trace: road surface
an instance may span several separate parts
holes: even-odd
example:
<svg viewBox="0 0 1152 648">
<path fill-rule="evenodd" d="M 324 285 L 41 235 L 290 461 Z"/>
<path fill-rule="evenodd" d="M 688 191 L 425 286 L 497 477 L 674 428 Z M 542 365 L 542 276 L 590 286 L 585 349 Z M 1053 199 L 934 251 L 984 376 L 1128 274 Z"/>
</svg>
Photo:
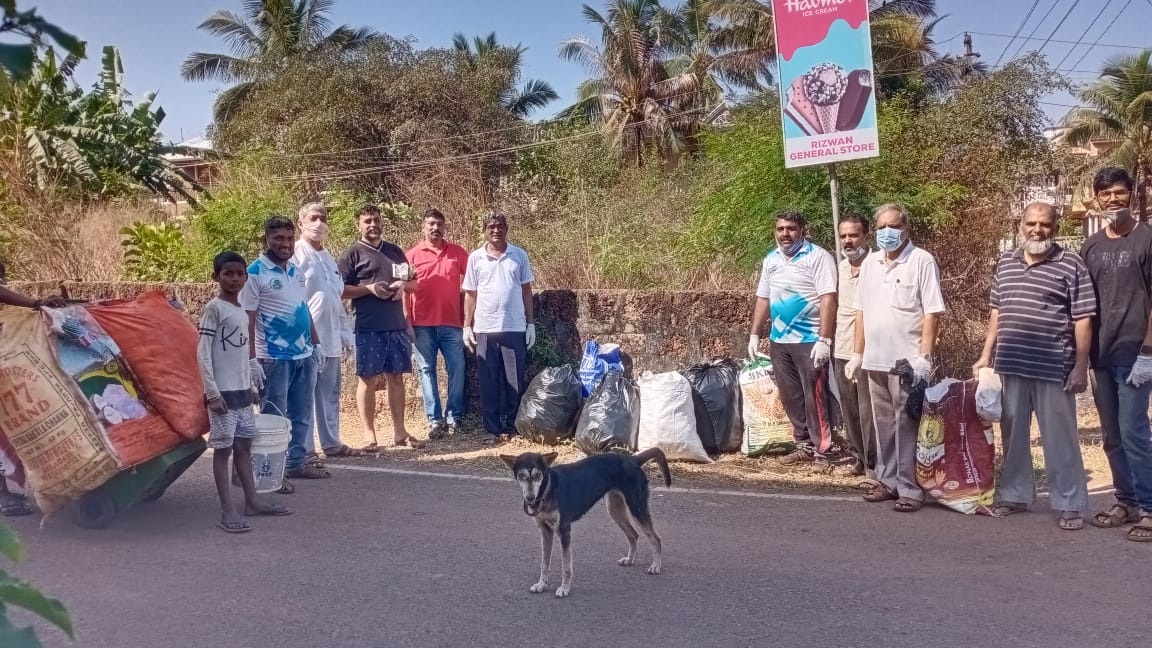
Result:
<svg viewBox="0 0 1152 648">
<path fill-rule="evenodd" d="M 1078 646 L 1106 640 L 1109 646 L 1147 645 L 1147 631 L 1140 630 L 1152 600 L 1152 546 L 1127 542 L 1118 530 L 1059 531 L 1048 511 L 999 519 L 968 517 L 931 506 L 911 516 L 849 497 L 751 497 L 712 492 L 654 492 L 652 510 L 665 547 L 664 574 L 647 576 L 648 548 L 642 537 L 637 567 L 616 566 L 624 548 L 623 536 L 599 506 L 574 528 L 575 580 L 569 599 L 527 592 L 537 575 L 538 535 L 520 508 L 518 491 L 512 481 L 403 474 L 357 462 L 358 470 L 334 468 L 332 480 L 299 483 L 296 495 L 275 497 L 297 509 L 292 517 L 255 519 L 253 533 L 229 536 L 214 527 L 217 515 L 207 459 L 201 459 L 158 503 L 141 505 L 101 532 L 79 529 L 63 515 L 40 528 L 36 517 L 13 521 L 28 547 L 28 560 L 14 571 L 67 603 L 78 629 L 77 646 L 91 648 L 247 646 L 285 648 L 376 646 L 416 647 L 559 646 L 588 647 L 815 646 L 824 647 Z M 70 645 L 59 632 L 39 624 L 46 646 Z M 558 550 L 551 582 L 558 583 Z"/>
</svg>

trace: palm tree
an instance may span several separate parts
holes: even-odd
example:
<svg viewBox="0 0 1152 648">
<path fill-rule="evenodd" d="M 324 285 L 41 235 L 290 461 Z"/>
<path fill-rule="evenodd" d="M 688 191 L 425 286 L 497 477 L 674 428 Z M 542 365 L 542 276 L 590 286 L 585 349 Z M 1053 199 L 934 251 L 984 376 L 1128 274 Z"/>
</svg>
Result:
<svg viewBox="0 0 1152 648">
<path fill-rule="evenodd" d="M 1085 176 L 1104 166 L 1118 166 L 1130 169 L 1134 177 L 1140 217 L 1144 219 L 1147 213 L 1147 189 L 1152 180 L 1152 49 L 1137 53 L 1121 55 L 1108 59 L 1103 66 L 1099 79 L 1080 92 L 1080 100 L 1088 106 L 1074 109 L 1065 117 L 1060 141 L 1072 146 L 1085 147 L 1094 142 L 1104 141 L 1116 144 L 1109 152 L 1093 160 L 1092 167 L 1084 169 Z"/>
<path fill-rule="evenodd" d="M 874 65 L 881 92 L 902 88 L 913 79 L 922 79 L 933 92 L 942 93 L 955 86 L 963 76 L 986 71 L 983 64 L 941 53 L 931 35 L 940 20 L 936 15 L 936 0 L 870 0 L 870 22 Z M 770 84 L 777 54 L 771 5 L 770 0 L 706 0 L 706 10 L 722 22 L 714 38 L 720 51 L 718 63 L 735 73 L 758 78 L 764 86 Z"/>
<path fill-rule="evenodd" d="M 191 53 L 182 65 L 181 74 L 186 81 L 213 80 L 233 85 L 218 97 L 214 107 L 214 121 L 223 122 L 258 88 L 261 81 L 286 71 L 291 67 L 322 56 L 344 56 L 383 40 L 381 34 L 364 27 L 357 29 L 344 25 L 332 29 L 328 17 L 335 0 L 243 0 L 242 16 L 227 10 L 219 10 L 197 27 L 225 40 L 232 54 Z"/>
<path fill-rule="evenodd" d="M 504 65 L 508 71 L 508 81 L 500 96 L 500 102 L 503 108 L 517 118 L 526 119 L 534 109 L 541 108 L 560 97 L 546 80 L 530 79 L 520 88 L 515 87 L 521 76 L 522 56 L 527 49 L 520 44 L 511 47 L 498 44 L 496 34 L 493 32 L 484 37 L 476 36 L 470 43 L 462 33 L 455 34 L 453 40 L 454 49 L 469 68 L 474 69 L 503 55 L 508 58 L 497 63 Z"/>
<path fill-rule="evenodd" d="M 675 50 L 676 24 L 674 16 L 662 8 L 657 0 L 609 0 L 606 16 L 587 5 L 582 6 L 587 21 L 601 28 L 600 46 L 583 37 L 567 39 L 561 46 L 560 57 L 584 65 L 592 77 L 578 86 L 576 103 L 559 114 L 565 118 L 583 117 L 603 127 L 625 159 L 633 166 L 641 165 L 644 151 L 654 150 L 669 162 L 685 149 L 682 133 L 690 129 L 696 110 L 677 111 L 675 99 L 694 95 L 702 89 L 702 78 L 693 74 L 670 74 L 666 61 Z"/>
</svg>

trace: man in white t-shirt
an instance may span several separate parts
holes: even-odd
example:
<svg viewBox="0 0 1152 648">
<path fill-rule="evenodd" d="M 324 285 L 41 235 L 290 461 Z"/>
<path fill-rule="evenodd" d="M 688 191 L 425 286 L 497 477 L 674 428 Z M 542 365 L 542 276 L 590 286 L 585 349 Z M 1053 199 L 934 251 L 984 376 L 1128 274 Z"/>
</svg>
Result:
<svg viewBox="0 0 1152 648">
<path fill-rule="evenodd" d="M 813 460 L 815 470 L 829 470 L 830 465 L 825 455 L 832 443 L 830 413 L 829 366 L 837 305 L 836 266 L 831 254 L 806 240 L 807 222 L 803 215 L 795 212 L 782 212 L 776 216 L 775 234 L 777 248 L 766 256 L 763 263 L 748 348 L 749 357 L 758 355 L 760 334 L 771 317 L 770 352 L 774 373 L 783 406 L 793 428 L 796 450 L 780 460 L 787 465 Z"/>
<path fill-rule="evenodd" d="M 900 205 L 886 204 L 877 209 L 875 216 L 875 239 L 880 252 L 869 255 L 862 265 L 856 295 L 855 352 L 845 367 L 845 375 L 852 380 L 867 379 L 871 400 L 876 439 L 876 480 L 880 483 L 863 498 L 872 502 L 896 500 L 895 511 L 914 512 L 921 508 L 925 496 L 916 479 L 916 444 L 919 421 L 907 413 L 909 389 L 895 372 L 897 363 L 904 359 L 912 367 L 915 381 L 927 381 L 931 376 L 939 315 L 945 311 L 940 285 L 938 266 L 933 256 L 910 242 L 910 216 Z"/>
<path fill-rule="evenodd" d="M 532 283 L 534 279 L 528 256 L 524 250 L 507 242 L 507 220 L 503 214 L 494 211 L 484 224 L 486 244 L 470 254 L 462 286 L 465 293 L 465 303 L 463 336 L 465 345 L 476 353 L 480 395 L 486 436 L 484 444 L 492 444 L 516 434 L 514 426 L 521 398 L 526 388 L 527 351 L 534 345 L 536 333 L 533 321 Z"/>
</svg>

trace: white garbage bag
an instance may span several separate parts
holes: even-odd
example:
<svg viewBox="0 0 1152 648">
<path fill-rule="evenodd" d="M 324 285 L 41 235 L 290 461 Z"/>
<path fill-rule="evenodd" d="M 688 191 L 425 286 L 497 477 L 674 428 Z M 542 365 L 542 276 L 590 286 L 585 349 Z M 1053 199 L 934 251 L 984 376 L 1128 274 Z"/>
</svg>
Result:
<svg viewBox="0 0 1152 648">
<path fill-rule="evenodd" d="M 640 393 L 640 417 L 637 446 L 640 451 L 655 447 L 660 448 L 669 460 L 683 460 L 704 463 L 713 463 L 705 451 L 697 433 L 691 386 L 688 380 L 678 372 L 669 372 L 658 374 L 646 371 L 637 383 Z"/>
<path fill-rule="evenodd" d="M 1000 421 L 1002 413 L 1002 383 L 1000 377 L 990 368 L 983 368 L 978 371 L 978 382 L 975 397 L 977 412 L 982 421 L 988 424 Z"/>
</svg>

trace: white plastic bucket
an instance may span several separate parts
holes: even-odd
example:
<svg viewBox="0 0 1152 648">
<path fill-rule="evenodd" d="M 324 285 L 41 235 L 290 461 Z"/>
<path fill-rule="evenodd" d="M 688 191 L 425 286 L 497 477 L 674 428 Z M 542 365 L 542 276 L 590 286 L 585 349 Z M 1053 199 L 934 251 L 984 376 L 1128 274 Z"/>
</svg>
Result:
<svg viewBox="0 0 1152 648">
<path fill-rule="evenodd" d="M 287 452 L 289 444 L 291 424 L 287 418 L 277 415 L 260 413 L 255 415 L 256 436 L 253 440 L 251 450 L 252 468 L 256 491 L 260 493 L 274 492 L 281 487 L 285 473 Z M 239 486 L 239 479 L 233 473 L 232 484 Z"/>
</svg>

